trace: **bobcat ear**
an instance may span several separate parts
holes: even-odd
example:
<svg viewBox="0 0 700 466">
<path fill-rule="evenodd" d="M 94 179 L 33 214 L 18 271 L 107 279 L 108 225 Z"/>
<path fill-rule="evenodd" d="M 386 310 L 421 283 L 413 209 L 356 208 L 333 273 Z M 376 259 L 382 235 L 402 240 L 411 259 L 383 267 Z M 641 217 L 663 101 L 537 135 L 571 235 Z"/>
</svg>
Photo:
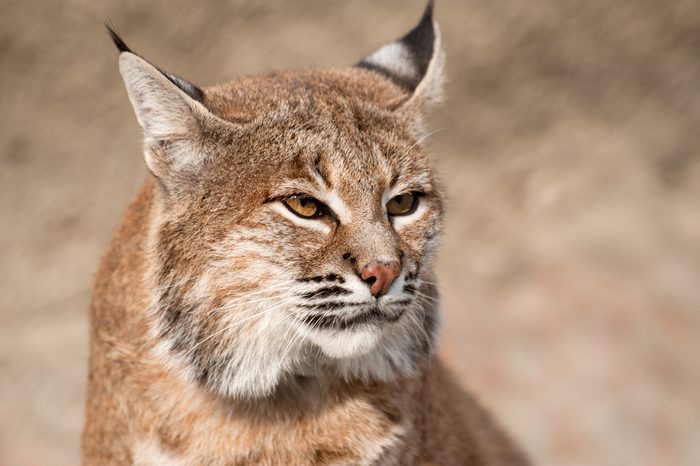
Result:
<svg viewBox="0 0 700 466">
<path fill-rule="evenodd" d="M 356 66 L 378 72 L 411 92 L 412 96 L 403 105 L 421 105 L 425 102 L 429 103 L 440 100 L 442 90 L 444 55 L 441 44 L 440 30 L 437 24 L 433 19 L 433 0 L 429 0 L 420 22 L 407 34 L 398 40 L 385 45 L 360 61 Z"/>
<path fill-rule="evenodd" d="M 191 98 L 156 68 L 142 58 L 130 52 L 122 52 L 119 58 L 119 67 L 131 102 L 138 120 L 144 131 L 146 142 L 155 143 L 162 139 L 180 136 L 187 134 L 194 129 L 195 119 L 195 107 L 198 103 Z"/>
<path fill-rule="evenodd" d="M 162 71 L 129 49 L 122 39 L 108 27 L 109 32 L 120 53 L 119 66 L 127 91 L 138 121 L 144 132 L 145 157 L 147 165 L 156 177 L 165 178 L 182 173 L 184 168 L 191 175 L 207 157 L 202 144 L 192 143 L 200 139 L 203 125 L 212 123 L 226 124 L 203 106 L 204 94 L 200 89 L 187 81 Z"/>
</svg>

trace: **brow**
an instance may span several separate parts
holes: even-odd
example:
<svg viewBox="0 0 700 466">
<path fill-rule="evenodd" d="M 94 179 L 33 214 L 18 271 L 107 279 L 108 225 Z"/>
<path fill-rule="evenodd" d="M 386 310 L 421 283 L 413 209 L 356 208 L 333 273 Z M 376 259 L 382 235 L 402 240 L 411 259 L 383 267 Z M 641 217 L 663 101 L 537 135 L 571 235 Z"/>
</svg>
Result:
<svg viewBox="0 0 700 466">
<path fill-rule="evenodd" d="M 325 191 L 325 188 L 320 186 L 316 183 L 308 179 L 302 178 L 294 178 L 283 181 L 271 190 L 271 199 L 278 199 L 288 197 L 294 195 L 308 195 L 314 197 L 318 196 L 321 192 Z"/>
<path fill-rule="evenodd" d="M 424 172 L 420 172 L 414 175 L 408 176 L 404 173 L 396 174 L 392 179 L 391 188 L 397 191 L 404 192 L 409 192 L 413 191 L 422 192 L 428 194 L 435 190 L 433 181 L 429 172 L 424 170 Z"/>
</svg>

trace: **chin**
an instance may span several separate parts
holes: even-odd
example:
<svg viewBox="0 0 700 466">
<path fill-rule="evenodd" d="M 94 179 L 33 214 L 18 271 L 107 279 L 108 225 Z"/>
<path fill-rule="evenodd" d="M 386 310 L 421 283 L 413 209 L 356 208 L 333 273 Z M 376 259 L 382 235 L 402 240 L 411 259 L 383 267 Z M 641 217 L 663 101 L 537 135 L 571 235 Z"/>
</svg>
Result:
<svg viewBox="0 0 700 466">
<path fill-rule="evenodd" d="M 332 329 L 315 330 L 309 337 L 309 340 L 319 347 L 323 354 L 330 358 L 337 359 L 346 359 L 364 355 L 370 352 L 376 348 L 381 338 L 382 334 L 381 328 L 374 325 L 367 324 L 353 329 L 340 330 Z"/>
</svg>

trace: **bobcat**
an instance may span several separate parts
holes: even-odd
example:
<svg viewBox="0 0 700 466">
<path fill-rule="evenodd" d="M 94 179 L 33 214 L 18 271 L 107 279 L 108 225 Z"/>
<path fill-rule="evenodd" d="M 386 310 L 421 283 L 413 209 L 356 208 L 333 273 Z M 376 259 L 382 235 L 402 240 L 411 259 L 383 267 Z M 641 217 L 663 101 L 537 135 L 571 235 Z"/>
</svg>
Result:
<svg viewBox="0 0 700 466">
<path fill-rule="evenodd" d="M 144 154 L 150 175 L 116 234 L 97 276 L 92 304 L 90 370 L 82 452 L 84 465 L 298 465 L 327 464 L 376 465 L 524 465 L 528 462 L 475 401 L 461 391 L 433 353 L 438 322 L 438 300 L 432 267 L 441 228 L 443 195 L 424 147 L 423 113 L 440 96 L 443 54 L 430 2 L 419 24 L 402 38 L 380 48 L 351 68 L 258 75 L 203 89 L 154 66 L 135 53 L 111 30 L 128 95 L 144 134 Z"/>
</svg>

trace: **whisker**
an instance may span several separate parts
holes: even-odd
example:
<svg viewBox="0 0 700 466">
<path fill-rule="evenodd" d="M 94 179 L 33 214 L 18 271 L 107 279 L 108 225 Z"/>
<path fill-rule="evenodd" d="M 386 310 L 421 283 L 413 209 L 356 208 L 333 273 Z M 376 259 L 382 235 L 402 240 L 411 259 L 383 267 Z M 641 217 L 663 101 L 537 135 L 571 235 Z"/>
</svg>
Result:
<svg viewBox="0 0 700 466">
<path fill-rule="evenodd" d="M 254 300 L 246 301 L 244 299 L 227 301 L 225 305 L 218 307 L 213 307 L 206 312 L 202 319 L 199 320 L 200 325 L 205 324 L 214 316 L 233 309 L 241 309 L 254 304 L 258 304 L 280 298 L 289 295 L 286 293 L 279 293 L 263 298 L 259 298 Z"/>
<path fill-rule="evenodd" d="M 437 287 L 438 285 L 437 283 L 428 281 L 423 279 L 418 279 L 421 284 L 425 284 Z"/>
<path fill-rule="evenodd" d="M 297 341 L 301 341 L 305 338 L 310 334 L 310 330 L 305 333 L 303 338 L 302 339 L 301 333 L 297 331 L 296 334 L 290 341 L 281 357 L 281 361 L 285 360 L 289 352 Z"/>
<path fill-rule="evenodd" d="M 287 295 L 287 293 L 278 293 L 273 295 L 261 298 L 254 299 L 248 301 L 244 299 L 227 301 L 225 305 L 215 308 L 217 310 L 228 310 L 232 308 L 249 306 L 250 305 L 268 301 Z"/>
<path fill-rule="evenodd" d="M 422 136 L 413 144 L 406 150 L 403 152 L 401 156 L 403 156 L 409 153 L 414 147 L 418 145 L 430 136 L 431 136 L 439 132 L 444 131 L 450 129 L 449 127 L 444 127 L 432 131 Z"/>
<path fill-rule="evenodd" d="M 434 353 L 434 348 L 433 348 L 431 339 L 426 330 L 424 324 L 426 317 L 426 310 L 421 306 L 417 308 L 422 315 L 422 321 L 418 321 L 417 326 L 422 334 L 428 347 L 429 353 L 432 354 Z M 417 313 L 414 318 L 418 319 L 420 317 Z"/>
<path fill-rule="evenodd" d="M 416 296 L 420 298 L 432 301 L 433 303 L 440 304 L 440 300 L 437 298 L 428 295 L 418 290 L 415 290 Z"/>
<path fill-rule="evenodd" d="M 282 360 L 286 359 L 287 354 L 291 351 L 293 345 L 297 343 L 297 341 L 304 341 L 309 334 L 313 331 L 317 329 L 315 325 L 310 326 L 306 325 L 307 331 L 303 335 L 297 331 L 297 335 L 291 340 L 284 353 L 283 352 Z M 319 349 L 320 352 L 320 348 Z"/>
<path fill-rule="evenodd" d="M 251 316 L 246 317 L 231 324 L 225 325 L 227 326 L 211 334 L 194 345 L 186 352 L 184 356 L 187 356 L 198 347 L 213 338 L 220 334 L 230 330 L 239 325 L 262 315 L 271 311 L 279 308 L 290 303 L 288 302 L 283 302 L 278 305 L 268 308 Z"/>
</svg>

